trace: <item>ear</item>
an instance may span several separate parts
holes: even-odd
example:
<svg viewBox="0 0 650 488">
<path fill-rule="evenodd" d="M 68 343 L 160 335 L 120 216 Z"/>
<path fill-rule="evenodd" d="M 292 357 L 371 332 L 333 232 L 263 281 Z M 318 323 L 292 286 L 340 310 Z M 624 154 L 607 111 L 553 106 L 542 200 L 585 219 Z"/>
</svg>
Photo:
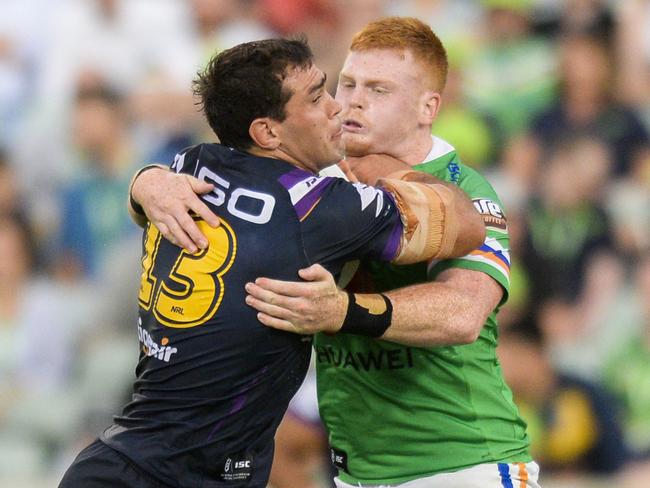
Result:
<svg viewBox="0 0 650 488">
<path fill-rule="evenodd" d="M 259 118 L 252 121 L 249 127 L 249 134 L 255 145 L 262 149 L 269 150 L 274 150 L 278 148 L 281 142 L 277 128 L 278 123 L 275 121 L 267 117 Z"/>
<path fill-rule="evenodd" d="M 421 111 L 420 115 L 422 123 L 426 125 L 431 125 L 437 116 L 441 103 L 441 95 L 437 92 L 428 90 L 422 95 L 421 104 Z"/>
</svg>

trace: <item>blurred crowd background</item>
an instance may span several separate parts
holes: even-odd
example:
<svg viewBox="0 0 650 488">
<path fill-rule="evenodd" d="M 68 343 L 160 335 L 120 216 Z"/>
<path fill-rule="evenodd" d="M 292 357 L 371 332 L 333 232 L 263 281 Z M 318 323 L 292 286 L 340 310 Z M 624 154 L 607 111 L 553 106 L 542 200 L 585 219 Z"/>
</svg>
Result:
<svg viewBox="0 0 650 488">
<path fill-rule="evenodd" d="M 351 36 L 367 22 L 385 15 L 413 15 L 429 23 L 447 46 L 452 68 L 434 133 L 456 146 L 463 161 L 487 175 L 503 200 L 510 227 L 513 266 L 511 299 L 501 312 L 500 359 L 528 427 L 545 488 L 650 486 L 650 21 L 650 0 L 0 0 L 0 486 L 34 488 L 54 486 L 77 452 L 99 434 L 129 396 L 138 352 L 136 322 L 140 248 L 140 230 L 129 221 L 125 206 L 129 177 L 146 161 L 170 162 L 177 151 L 196 142 L 214 140 L 193 102 L 190 87 L 193 76 L 213 53 L 246 40 L 306 32 L 320 66 L 326 70 L 332 92 Z M 323 433 L 313 404 L 313 384 L 308 381 L 278 434 L 278 460 L 273 479 L 276 488 L 327 487 L 328 471 Z"/>
</svg>

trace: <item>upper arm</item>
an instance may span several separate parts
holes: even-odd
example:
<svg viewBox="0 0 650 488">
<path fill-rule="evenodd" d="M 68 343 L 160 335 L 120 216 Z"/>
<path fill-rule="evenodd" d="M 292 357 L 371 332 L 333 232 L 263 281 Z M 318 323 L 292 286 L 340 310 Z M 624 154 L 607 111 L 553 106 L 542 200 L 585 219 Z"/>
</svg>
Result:
<svg viewBox="0 0 650 488">
<path fill-rule="evenodd" d="M 408 345 L 423 347 L 471 344 L 477 340 L 490 315 L 501 300 L 503 289 L 492 277 L 482 272 L 459 268 L 451 268 L 440 273 L 434 281 L 404 287 L 387 293 L 393 305 L 393 318 L 390 326 L 381 339 Z"/>
<path fill-rule="evenodd" d="M 324 262 L 336 260 L 346 260 L 367 257 L 388 261 L 394 258 L 398 251 L 403 230 L 400 216 L 394 201 L 388 192 L 361 184 L 351 184 L 339 178 L 324 178 L 312 185 L 316 189 L 306 191 L 300 200 L 292 199 L 300 222 L 305 251 L 311 262 Z M 318 185 L 323 186 L 319 192 Z"/>
<path fill-rule="evenodd" d="M 479 272 L 490 278 L 493 283 L 501 289 L 500 301 L 495 304 L 493 309 L 506 301 L 509 295 L 510 279 L 510 259 L 509 238 L 506 217 L 499 198 L 486 180 L 479 173 L 473 172 L 468 186 L 462 188 L 472 200 L 485 225 L 485 239 L 482 245 L 463 257 L 431 262 L 429 266 L 429 279 L 436 279 L 441 274 L 449 270 L 456 269 Z"/>
</svg>

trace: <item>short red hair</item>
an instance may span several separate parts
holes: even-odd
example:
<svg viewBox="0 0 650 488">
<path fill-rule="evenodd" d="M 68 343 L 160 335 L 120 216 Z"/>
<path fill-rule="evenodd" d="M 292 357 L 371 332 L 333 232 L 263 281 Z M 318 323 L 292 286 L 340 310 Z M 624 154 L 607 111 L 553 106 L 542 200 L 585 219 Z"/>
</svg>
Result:
<svg viewBox="0 0 650 488">
<path fill-rule="evenodd" d="M 353 37 L 350 48 L 351 51 L 362 51 L 376 49 L 384 49 L 404 51 L 409 50 L 417 61 L 421 62 L 430 73 L 436 90 L 441 93 L 446 83 L 448 68 L 447 53 L 441 41 L 428 25 L 416 18 L 410 17 L 387 17 L 368 24 Z"/>
</svg>

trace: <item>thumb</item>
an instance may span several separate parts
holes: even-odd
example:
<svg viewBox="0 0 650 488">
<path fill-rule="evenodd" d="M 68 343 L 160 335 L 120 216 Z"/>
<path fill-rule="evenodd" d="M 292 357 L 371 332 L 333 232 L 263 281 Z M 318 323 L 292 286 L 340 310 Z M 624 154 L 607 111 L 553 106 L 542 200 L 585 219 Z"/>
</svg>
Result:
<svg viewBox="0 0 650 488">
<path fill-rule="evenodd" d="M 298 273 L 301 278 L 307 281 L 322 281 L 326 280 L 331 276 L 329 272 L 323 267 L 319 264 L 315 264 L 307 268 L 299 269 Z"/>
<path fill-rule="evenodd" d="M 187 174 L 187 178 L 191 188 L 196 194 L 204 194 L 209 192 L 214 189 L 214 185 L 203 180 L 197 178 Z"/>
</svg>

